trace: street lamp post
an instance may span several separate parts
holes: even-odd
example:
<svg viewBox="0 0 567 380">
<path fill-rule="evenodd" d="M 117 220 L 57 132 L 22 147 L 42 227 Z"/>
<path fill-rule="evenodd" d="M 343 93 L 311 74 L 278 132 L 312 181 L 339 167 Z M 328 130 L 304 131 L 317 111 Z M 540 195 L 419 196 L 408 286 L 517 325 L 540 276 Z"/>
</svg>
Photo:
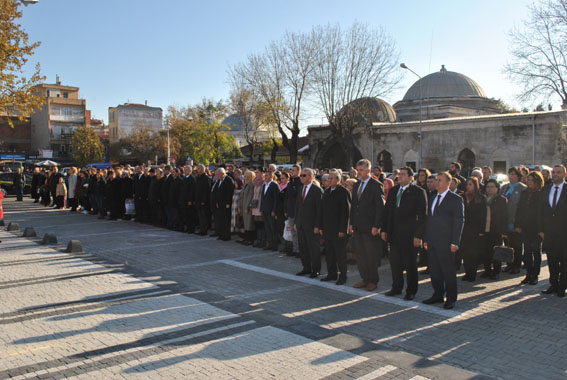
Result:
<svg viewBox="0 0 567 380">
<path fill-rule="evenodd" d="M 419 107 L 419 128 L 418 132 L 419 146 L 419 164 L 417 169 L 423 167 L 423 160 L 422 137 L 422 102 L 423 100 L 422 85 L 421 81 L 422 77 L 410 68 L 404 63 L 400 63 L 400 67 L 409 71 L 415 75 L 420 79 L 418 80 L 419 86 L 419 96 L 420 100 Z"/>
</svg>

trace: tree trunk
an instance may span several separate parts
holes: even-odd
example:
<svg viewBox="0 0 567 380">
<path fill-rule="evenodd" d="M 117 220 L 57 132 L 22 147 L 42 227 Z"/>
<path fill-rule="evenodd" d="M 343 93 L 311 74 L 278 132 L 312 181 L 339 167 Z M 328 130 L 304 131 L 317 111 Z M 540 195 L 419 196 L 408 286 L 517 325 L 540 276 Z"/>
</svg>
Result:
<svg viewBox="0 0 567 380">
<path fill-rule="evenodd" d="M 297 162 L 297 158 L 298 154 L 297 149 L 298 143 L 299 129 L 294 129 L 294 131 L 292 131 L 292 135 L 290 143 L 288 149 L 290 157 L 290 163 L 292 164 L 296 164 Z"/>
<path fill-rule="evenodd" d="M 279 147 L 276 140 L 274 139 L 272 139 L 272 144 L 273 144 L 271 152 L 271 162 L 273 163 L 277 162 L 277 154 Z"/>
<path fill-rule="evenodd" d="M 254 144 L 250 144 L 250 165 L 253 165 L 254 161 L 255 148 L 255 144 L 253 143 Z"/>
</svg>

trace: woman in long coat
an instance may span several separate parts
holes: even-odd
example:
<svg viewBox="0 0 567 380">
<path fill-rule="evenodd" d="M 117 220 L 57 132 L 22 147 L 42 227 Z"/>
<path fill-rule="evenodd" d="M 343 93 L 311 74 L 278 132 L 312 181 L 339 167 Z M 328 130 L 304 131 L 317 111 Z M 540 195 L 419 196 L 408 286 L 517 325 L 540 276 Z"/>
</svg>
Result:
<svg viewBox="0 0 567 380">
<path fill-rule="evenodd" d="M 238 209 L 239 214 L 241 214 L 243 219 L 244 231 L 243 240 L 240 242 L 245 245 L 252 245 L 256 237 L 255 234 L 255 220 L 250 205 L 254 196 L 254 186 L 253 181 L 255 177 L 255 173 L 251 171 L 246 171 L 244 175 L 245 180 L 245 184 L 240 194 Z"/>
</svg>

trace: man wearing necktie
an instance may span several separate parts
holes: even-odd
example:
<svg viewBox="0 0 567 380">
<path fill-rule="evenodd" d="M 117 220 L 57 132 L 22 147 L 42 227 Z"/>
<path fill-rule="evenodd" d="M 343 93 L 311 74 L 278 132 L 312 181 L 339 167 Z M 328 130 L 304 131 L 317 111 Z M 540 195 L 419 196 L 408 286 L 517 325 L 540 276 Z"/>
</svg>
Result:
<svg viewBox="0 0 567 380">
<path fill-rule="evenodd" d="M 383 187 L 381 183 L 370 177 L 371 167 L 370 161 L 366 159 L 362 159 L 356 164 L 357 174 L 359 181 L 354 185 L 351 211 L 349 232 L 353 234 L 353 238 L 354 248 L 356 255 L 357 264 L 362 281 L 353 286 L 357 288 L 363 288 L 368 291 L 372 291 L 376 289 L 379 278 L 377 268 L 379 264 L 382 253 L 382 245 L 379 240 L 379 234 L 383 216 L 384 204 L 384 196 Z"/>
<path fill-rule="evenodd" d="M 295 214 L 294 227 L 298 233 L 300 256 L 303 268 L 297 275 L 300 276 L 309 274 L 311 278 L 316 278 L 320 275 L 321 263 L 320 244 L 319 240 L 320 236 L 321 209 L 322 199 L 322 189 L 314 183 L 314 171 L 308 167 L 302 170 L 300 177 L 303 187 L 299 189 L 300 196 L 297 197 Z"/>
<path fill-rule="evenodd" d="M 567 207 L 565 179 L 566 170 L 563 165 L 557 165 L 552 170 L 552 185 L 545 187 L 542 191 L 540 214 L 540 221 L 539 225 L 541 230 L 539 234 L 543 241 L 543 251 L 547 253 L 550 276 L 550 287 L 546 290 L 542 292 L 545 294 L 551 294 L 555 293 L 560 297 L 565 297 L 565 290 L 567 287 L 567 235 L 564 228 L 567 224 Z"/>
<path fill-rule="evenodd" d="M 452 179 L 451 175 L 447 172 L 437 174 L 437 194 L 429 200 L 429 210 L 425 228 L 423 243 L 425 248 L 428 252 L 428 258 L 432 285 L 435 293 L 429 298 L 422 302 L 428 304 L 443 303 L 446 294 L 444 309 L 453 309 L 457 299 L 457 284 L 455 263 L 455 255 L 459 248 L 464 221 L 464 205 L 462 197 L 448 190 Z"/>
<path fill-rule="evenodd" d="M 385 216 L 381 234 L 383 241 L 390 241 L 390 266 L 393 280 L 392 287 L 385 295 L 392 296 L 401 294 L 404 286 L 403 271 L 407 272 L 407 285 L 404 300 L 413 300 L 418 289 L 417 254 L 417 248 L 421 247 L 427 209 L 427 197 L 424 189 L 413 184 L 414 174 L 410 167 L 400 168 L 397 185 L 389 192 L 385 208 Z"/>
</svg>

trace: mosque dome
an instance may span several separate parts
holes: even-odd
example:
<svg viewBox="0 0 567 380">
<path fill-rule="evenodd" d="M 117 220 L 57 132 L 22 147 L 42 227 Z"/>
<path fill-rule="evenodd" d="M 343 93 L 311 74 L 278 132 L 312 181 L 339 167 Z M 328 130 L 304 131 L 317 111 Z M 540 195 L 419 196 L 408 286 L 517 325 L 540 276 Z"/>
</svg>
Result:
<svg viewBox="0 0 567 380">
<path fill-rule="evenodd" d="M 406 93 L 402 101 L 409 101 L 422 99 L 445 98 L 458 98 L 477 97 L 486 98 L 484 91 L 474 80 L 460 73 L 449 71 L 448 72 L 442 64 L 442 69 L 438 72 L 430 74 L 420 79 L 411 86 Z"/>
<path fill-rule="evenodd" d="M 390 104 L 380 99 L 373 97 L 364 97 L 355 100 L 346 105 L 339 111 L 339 115 L 347 112 L 355 115 L 354 120 L 356 122 L 368 123 L 381 122 L 396 122 L 396 112 Z"/>
</svg>

